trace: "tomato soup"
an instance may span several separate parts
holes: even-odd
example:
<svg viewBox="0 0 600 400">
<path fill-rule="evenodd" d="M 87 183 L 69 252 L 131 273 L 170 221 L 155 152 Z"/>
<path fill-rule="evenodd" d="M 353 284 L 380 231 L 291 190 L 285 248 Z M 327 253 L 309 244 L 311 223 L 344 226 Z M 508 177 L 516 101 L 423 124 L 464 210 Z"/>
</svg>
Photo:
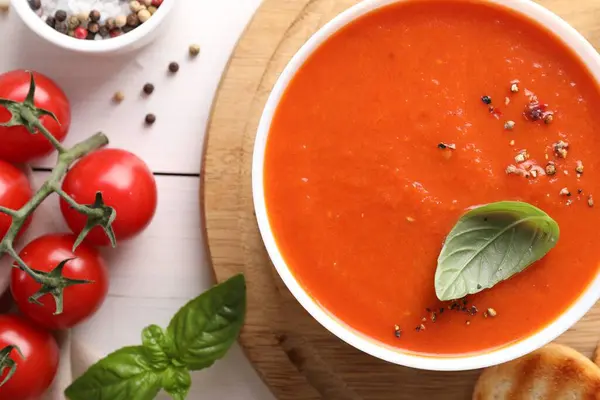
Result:
<svg viewBox="0 0 600 400">
<path fill-rule="evenodd" d="M 574 303 L 598 273 L 600 258 L 599 218 L 593 195 L 600 197 L 600 110 L 600 93 L 596 82 L 579 58 L 553 34 L 534 22 L 500 6 L 469 0 L 408 1 L 384 7 L 360 18 L 331 37 L 314 52 L 291 81 L 276 111 L 267 142 L 264 177 L 267 212 L 278 246 L 296 279 L 318 303 L 351 327 L 386 344 L 417 354 L 455 355 L 486 351 L 518 341 L 544 328 Z M 542 209 L 558 222 L 562 236 L 550 254 L 510 279 L 456 303 L 440 302 L 435 295 L 434 281 L 437 259 L 446 235 L 469 207 L 504 200 L 525 201 Z"/>
</svg>

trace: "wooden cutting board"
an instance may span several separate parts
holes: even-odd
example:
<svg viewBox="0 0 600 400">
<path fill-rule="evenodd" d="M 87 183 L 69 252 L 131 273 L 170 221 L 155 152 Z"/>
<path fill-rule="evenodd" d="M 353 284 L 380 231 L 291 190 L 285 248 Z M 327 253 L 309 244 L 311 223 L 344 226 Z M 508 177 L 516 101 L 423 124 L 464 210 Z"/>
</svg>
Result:
<svg viewBox="0 0 600 400">
<path fill-rule="evenodd" d="M 317 29 L 340 12 L 358 2 L 354 0 L 264 0 L 237 46 L 220 86 L 210 121 L 203 168 L 203 187 L 201 198 L 207 230 L 206 234 L 215 273 L 219 281 L 243 271 L 248 281 L 248 307 L 247 324 L 239 340 L 250 360 L 276 397 L 281 400 L 331 399 L 336 400 L 383 399 L 469 399 L 478 371 L 451 373 L 424 372 L 385 363 L 362 353 L 337 339 L 310 317 L 285 288 L 271 264 L 261 241 L 253 213 L 251 193 L 251 162 L 255 133 L 264 104 L 278 76 L 292 56 Z M 596 46 L 600 46 L 600 2 L 596 0 L 538 0 L 568 21 Z M 591 354 L 600 335 L 600 307 L 591 312 L 571 330 L 560 338 L 560 342 L 574 347 L 587 355 Z"/>
</svg>

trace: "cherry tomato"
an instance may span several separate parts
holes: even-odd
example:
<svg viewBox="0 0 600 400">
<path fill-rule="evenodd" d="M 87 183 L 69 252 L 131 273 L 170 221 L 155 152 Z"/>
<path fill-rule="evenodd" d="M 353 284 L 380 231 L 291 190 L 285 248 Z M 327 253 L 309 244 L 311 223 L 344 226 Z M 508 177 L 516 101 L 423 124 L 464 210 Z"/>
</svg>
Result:
<svg viewBox="0 0 600 400">
<path fill-rule="evenodd" d="M 73 259 L 64 265 L 63 274 L 64 278 L 93 281 L 92 283 L 78 284 L 64 288 L 64 308 L 62 314 L 54 315 L 56 308 L 55 299 L 50 295 L 45 295 L 38 299 L 42 305 L 29 302 L 29 298 L 40 289 L 41 285 L 37 283 L 25 272 L 14 267 L 11 272 L 11 290 L 14 299 L 19 309 L 25 316 L 44 328 L 51 329 L 67 329 L 81 322 L 93 314 L 102 304 L 106 296 L 108 288 L 108 272 L 104 262 L 96 249 L 83 243 L 73 253 L 72 249 L 76 236 L 69 234 L 50 234 L 38 238 L 31 242 L 21 251 L 20 256 L 29 267 L 35 270 L 50 272 L 66 259 Z"/>
<path fill-rule="evenodd" d="M 62 141 L 68 133 L 71 121 L 70 105 L 65 94 L 54 82 L 44 75 L 34 72 L 34 77 L 36 84 L 36 89 L 34 99 L 35 106 L 54 113 L 60 124 L 47 115 L 40 118 L 42 123 L 57 140 Z M 0 159 L 15 163 L 24 163 L 50 153 L 54 148 L 50 142 L 41 134 L 31 134 L 23 125 L 13 127 L 0 127 Z M 30 76 L 28 72 L 23 70 L 17 70 L 0 75 L 0 97 L 16 101 L 23 101 L 28 93 L 30 82 Z M 0 122 L 7 122 L 10 118 L 10 114 L 4 107 L 0 106 Z"/>
<path fill-rule="evenodd" d="M 32 324 L 23 318 L 15 315 L 0 315 L 0 350 L 10 345 L 16 346 L 20 349 L 22 357 L 15 348 L 10 354 L 10 358 L 16 363 L 16 369 L 14 374 L 0 389 L 0 399 L 13 400 L 38 400 L 51 385 L 57 372 L 59 363 L 59 349 L 57 343 L 50 333 Z M 0 375 L 0 383 L 7 376 L 9 369 L 5 369 Z"/>
<path fill-rule="evenodd" d="M 106 205 L 112 207 L 116 210 L 116 218 L 112 225 L 117 241 L 128 239 L 143 231 L 153 218 L 157 204 L 157 189 L 155 180 L 153 175 L 145 163 L 135 155 L 125 150 L 113 149 L 102 149 L 88 155 L 82 159 L 68 172 L 61 188 L 76 201 L 80 204 L 94 204 L 96 192 L 101 192 Z M 71 208 L 65 201 L 61 199 L 60 207 L 65 220 L 72 231 L 78 234 L 84 227 L 87 220 L 86 216 Z M 109 240 L 101 227 L 94 227 L 85 240 L 93 245 L 109 245 Z"/>
<path fill-rule="evenodd" d="M 20 209 L 31 198 L 33 193 L 28 180 L 24 172 L 12 165 L 4 161 L 0 160 L 0 206 L 6 207 L 15 210 Z M 0 239 L 5 236 L 12 222 L 12 218 L 4 213 L 0 213 Z M 20 236 L 28 227 L 30 220 L 29 218 L 19 233 Z M 0 149 L 2 147 L 0 142 Z"/>
</svg>

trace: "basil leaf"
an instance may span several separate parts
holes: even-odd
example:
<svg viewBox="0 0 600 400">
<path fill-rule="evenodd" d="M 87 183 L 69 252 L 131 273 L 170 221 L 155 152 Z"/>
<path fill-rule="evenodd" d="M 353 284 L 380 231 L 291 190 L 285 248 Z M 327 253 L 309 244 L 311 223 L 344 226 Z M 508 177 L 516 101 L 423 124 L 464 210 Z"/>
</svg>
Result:
<svg viewBox="0 0 600 400">
<path fill-rule="evenodd" d="M 223 357 L 237 338 L 244 322 L 246 305 L 246 287 L 243 275 L 238 275 L 214 287 L 187 304 L 173 317 L 167 329 L 167 335 L 172 340 L 177 360 L 184 364 L 189 370 L 199 370 L 210 366 L 217 360 Z"/>
<path fill-rule="evenodd" d="M 164 371 L 162 375 L 162 385 L 165 391 L 175 400 L 185 400 L 191 385 L 191 377 L 189 372 L 184 368 L 179 368 L 171 367 Z"/>
<path fill-rule="evenodd" d="M 142 342 L 147 352 L 153 370 L 163 371 L 168 366 L 170 358 L 168 354 L 171 353 L 170 344 L 162 328 L 156 325 L 151 325 L 142 330 Z"/>
<path fill-rule="evenodd" d="M 123 348 L 109 355 L 92 366 L 80 377 L 71 384 L 65 391 L 66 397 L 71 400 L 153 400 L 161 389 L 161 376 L 152 369 L 150 357 L 143 346 L 135 346 Z"/>
<path fill-rule="evenodd" d="M 522 271 L 534 262 L 542 258 L 556 245 L 560 235 L 558 224 L 543 211 L 527 203 L 505 201 L 474 208 L 461 217 L 446 239 L 438 261 L 435 277 L 435 288 L 437 297 L 442 301 L 458 299 L 491 287 Z"/>
</svg>

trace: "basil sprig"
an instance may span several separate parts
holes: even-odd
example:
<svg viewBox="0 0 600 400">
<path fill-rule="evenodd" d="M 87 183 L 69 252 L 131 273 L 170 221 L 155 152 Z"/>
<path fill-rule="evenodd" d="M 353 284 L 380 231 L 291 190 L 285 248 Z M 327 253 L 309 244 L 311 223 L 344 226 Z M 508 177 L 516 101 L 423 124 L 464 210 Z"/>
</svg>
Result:
<svg viewBox="0 0 600 400">
<path fill-rule="evenodd" d="M 181 308 L 172 319 L 166 331 L 155 325 L 150 325 L 142 331 L 142 345 L 123 348 L 112 353 L 92 366 L 65 390 L 66 397 L 71 400 L 153 400 L 162 389 L 176 400 L 185 400 L 192 382 L 189 371 L 204 369 L 223 357 L 238 337 L 244 322 L 246 306 L 246 293 L 245 280 L 242 275 L 238 275 L 207 291 Z"/>
<path fill-rule="evenodd" d="M 459 299 L 491 287 L 522 271 L 534 262 L 542 258 L 556 245 L 560 235 L 559 226 L 547 213 L 525 202 L 502 201 L 475 208 L 463 215 L 447 237 L 439 256 L 435 278 L 435 288 L 437 297 L 443 301 Z"/>
</svg>

